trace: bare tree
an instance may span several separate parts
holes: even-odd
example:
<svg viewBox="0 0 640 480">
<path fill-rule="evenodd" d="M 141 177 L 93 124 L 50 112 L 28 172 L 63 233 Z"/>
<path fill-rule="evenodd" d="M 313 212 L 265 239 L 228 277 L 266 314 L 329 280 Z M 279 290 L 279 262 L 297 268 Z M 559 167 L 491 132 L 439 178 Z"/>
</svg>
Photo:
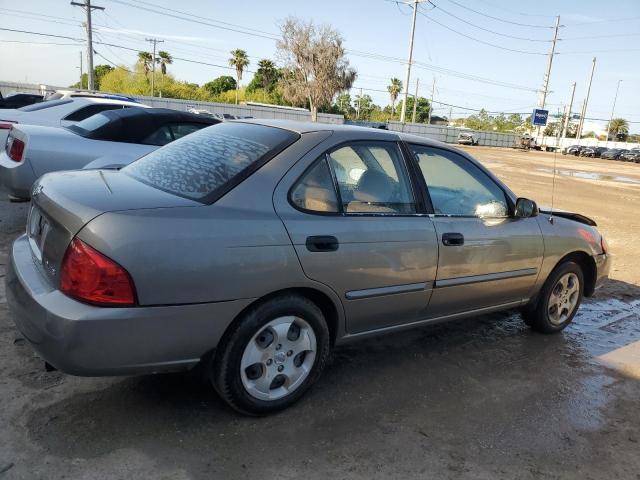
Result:
<svg viewBox="0 0 640 480">
<path fill-rule="evenodd" d="M 281 26 L 282 37 L 277 44 L 279 58 L 284 66 L 281 82 L 285 99 L 295 105 L 309 103 L 312 121 L 317 121 L 318 108 L 330 105 L 335 95 L 350 88 L 357 77 L 356 71 L 350 67 L 346 58 L 341 34 L 328 25 L 314 25 L 313 22 L 305 23 L 293 17 L 288 17 Z"/>
</svg>

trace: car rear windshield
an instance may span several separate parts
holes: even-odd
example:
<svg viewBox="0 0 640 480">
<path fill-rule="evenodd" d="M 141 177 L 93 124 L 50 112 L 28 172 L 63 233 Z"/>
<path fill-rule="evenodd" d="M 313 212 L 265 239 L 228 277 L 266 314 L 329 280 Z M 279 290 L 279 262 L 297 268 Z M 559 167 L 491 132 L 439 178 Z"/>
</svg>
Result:
<svg viewBox="0 0 640 480">
<path fill-rule="evenodd" d="M 205 203 L 212 203 L 259 168 L 270 159 L 299 138 L 299 134 L 283 129 L 253 124 L 228 122 L 216 125 L 193 133 L 169 144 L 145 156 L 120 171 L 144 183 L 168 192 Z"/>
<path fill-rule="evenodd" d="M 110 119 L 105 115 L 100 113 L 91 116 L 73 125 L 68 126 L 67 128 L 72 131 L 82 136 L 86 136 L 92 132 L 109 123 Z"/>
</svg>

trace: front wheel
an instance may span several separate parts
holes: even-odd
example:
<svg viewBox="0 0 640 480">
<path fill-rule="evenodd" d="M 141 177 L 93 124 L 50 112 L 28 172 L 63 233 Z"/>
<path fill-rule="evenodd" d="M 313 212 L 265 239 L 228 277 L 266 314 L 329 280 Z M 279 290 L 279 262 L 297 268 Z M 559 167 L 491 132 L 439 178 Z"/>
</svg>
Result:
<svg viewBox="0 0 640 480">
<path fill-rule="evenodd" d="M 330 335 L 322 312 L 311 300 L 295 295 L 285 295 L 267 301 L 250 310 L 240 318 L 233 330 L 223 338 L 209 368 L 211 382 L 222 398 L 232 407 L 240 412 L 252 415 L 264 415 L 284 409 L 299 399 L 319 378 L 330 352 Z"/>
<path fill-rule="evenodd" d="M 534 330 L 544 333 L 555 333 L 564 329 L 573 319 L 582 300 L 584 280 L 582 269 L 579 265 L 572 261 L 568 261 L 558 265 L 549 276 L 540 293 L 537 303 L 523 310 L 523 316 L 526 323 Z"/>
</svg>

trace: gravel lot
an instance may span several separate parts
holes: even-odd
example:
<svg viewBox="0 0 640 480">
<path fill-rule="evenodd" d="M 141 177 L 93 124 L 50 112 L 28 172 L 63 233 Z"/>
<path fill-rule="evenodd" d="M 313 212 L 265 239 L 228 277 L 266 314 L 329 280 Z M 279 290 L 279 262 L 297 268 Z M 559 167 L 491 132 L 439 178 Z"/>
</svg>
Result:
<svg viewBox="0 0 640 480">
<path fill-rule="evenodd" d="M 615 478 L 638 479 L 640 470 L 640 272 L 637 240 L 640 235 L 640 165 L 557 156 L 556 207 L 580 212 L 597 220 L 615 255 L 611 281 L 584 305 L 572 325 L 561 335 L 545 336 L 530 332 L 515 313 L 497 314 L 370 339 L 338 348 L 321 381 L 299 404 L 281 414 L 261 419 L 241 417 L 230 411 L 195 375 L 181 374 L 116 378 L 80 378 L 44 371 L 42 363 L 14 327 L 0 286 L 0 479 L 64 478 L 103 479 L 319 478 L 433 478 L 506 479 L 569 478 L 590 479 Z M 468 148 L 518 193 L 549 206 L 554 154 L 472 147 Z M 4 268 L 10 242 L 24 230 L 27 204 L 10 204 L 0 190 L 0 262 Z"/>
</svg>

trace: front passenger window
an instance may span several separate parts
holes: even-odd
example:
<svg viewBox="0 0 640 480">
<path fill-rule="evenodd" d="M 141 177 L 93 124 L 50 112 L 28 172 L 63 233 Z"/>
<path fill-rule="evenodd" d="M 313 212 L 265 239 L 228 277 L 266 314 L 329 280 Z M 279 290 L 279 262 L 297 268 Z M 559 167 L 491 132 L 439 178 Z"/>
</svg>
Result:
<svg viewBox="0 0 640 480">
<path fill-rule="evenodd" d="M 419 167 L 424 177 L 435 214 L 459 216 L 494 217 L 507 217 L 509 211 L 505 193 L 494 181 L 479 168 L 462 156 L 447 150 L 416 145 L 410 145 L 418 160 Z"/>
</svg>

